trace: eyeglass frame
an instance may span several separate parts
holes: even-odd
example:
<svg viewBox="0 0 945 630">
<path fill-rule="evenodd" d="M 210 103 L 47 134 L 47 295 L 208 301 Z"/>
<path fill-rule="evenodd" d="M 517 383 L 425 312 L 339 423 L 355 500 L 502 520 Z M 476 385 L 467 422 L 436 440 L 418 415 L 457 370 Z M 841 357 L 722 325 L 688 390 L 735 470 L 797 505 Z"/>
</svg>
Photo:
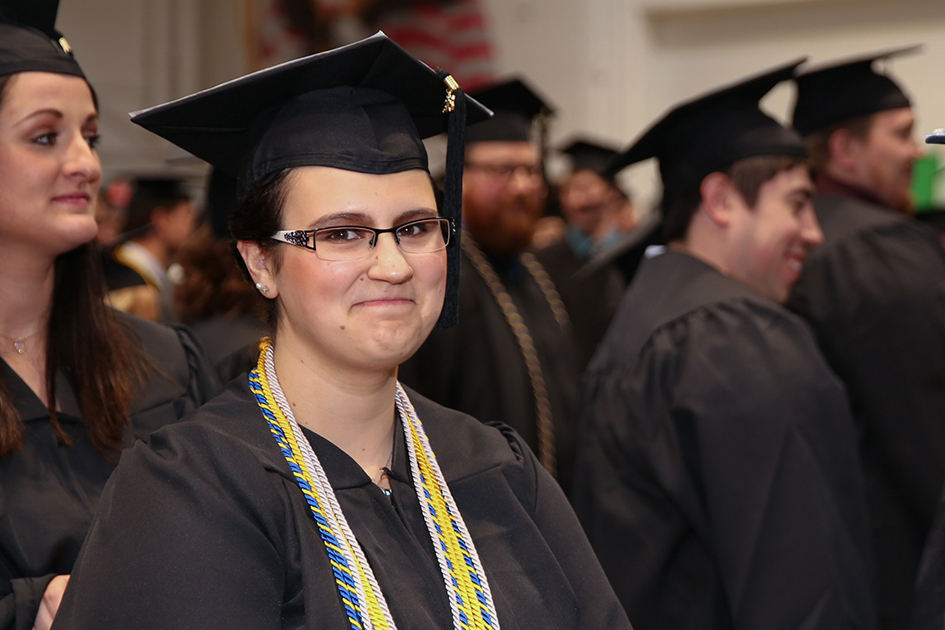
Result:
<svg viewBox="0 0 945 630">
<path fill-rule="evenodd" d="M 400 251 L 404 253 L 434 253 L 446 249 L 456 233 L 456 226 L 453 218 L 443 217 L 429 217 L 416 219 L 388 228 L 374 228 L 365 226 L 351 225 L 332 226 L 307 230 L 280 230 L 270 236 L 271 240 L 296 246 L 314 252 L 319 259 L 331 262 L 344 262 L 360 260 L 367 257 L 376 246 L 379 236 L 384 233 L 391 233 Z M 368 248 L 363 256 L 338 260 L 324 259 L 319 255 L 315 245 L 315 237 L 319 232 L 348 229 L 372 232 L 374 236 L 370 239 Z M 445 232 L 444 245 L 428 252 L 405 252 L 397 235 L 397 231 L 405 227 L 415 224 L 434 220 L 442 226 L 445 222 L 448 228 Z M 312 246 L 307 245 L 311 234 Z"/>
<path fill-rule="evenodd" d="M 544 173 L 540 164 L 533 165 L 523 164 L 491 164 L 487 162 L 475 162 L 465 161 L 465 168 L 475 170 L 479 170 L 496 179 L 501 181 L 510 182 L 520 170 L 524 170 L 526 177 L 531 179 L 544 178 Z"/>
</svg>

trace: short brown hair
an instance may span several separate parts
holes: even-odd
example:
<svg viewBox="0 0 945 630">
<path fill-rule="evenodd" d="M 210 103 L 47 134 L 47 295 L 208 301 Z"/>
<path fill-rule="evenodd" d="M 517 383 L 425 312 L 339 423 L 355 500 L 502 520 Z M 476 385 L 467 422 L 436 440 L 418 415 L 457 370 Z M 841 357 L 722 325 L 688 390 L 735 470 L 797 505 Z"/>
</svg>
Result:
<svg viewBox="0 0 945 630">
<path fill-rule="evenodd" d="M 865 140 L 868 136 L 872 127 L 873 115 L 869 114 L 840 122 L 809 134 L 805 139 L 805 144 L 808 150 L 812 169 L 816 172 L 823 171 L 830 159 L 829 140 L 834 133 L 841 130 L 845 130 L 855 138 Z"/>
<path fill-rule="evenodd" d="M 806 159 L 793 156 L 771 155 L 762 155 L 737 160 L 721 172 L 727 176 L 748 205 L 752 208 L 757 202 L 761 186 L 779 173 L 808 163 Z M 685 237 L 692 219 L 702 201 L 700 183 L 694 186 L 668 211 L 664 210 L 663 233 L 666 243 Z"/>
</svg>

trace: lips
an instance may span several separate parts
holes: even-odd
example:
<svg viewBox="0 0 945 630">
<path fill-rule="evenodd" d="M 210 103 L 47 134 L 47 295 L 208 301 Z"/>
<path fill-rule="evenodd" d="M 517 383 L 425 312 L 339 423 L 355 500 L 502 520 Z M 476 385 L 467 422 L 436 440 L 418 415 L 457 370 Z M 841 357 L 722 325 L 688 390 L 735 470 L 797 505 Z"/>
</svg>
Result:
<svg viewBox="0 0 945 630">
<path fill-rule="evenodd" d="M 802 254 L 789 254 L 787 257 L 786 264 L 787 268 L 792 272 L 792 282 L 796 280 L 800 275 L 802 271 L 804 263 L 806 259 L 806 255 Z"/>
<path fill-rule="evenodd" d="M 89 194 L 81 191 L 77 191 L 54 196 L 53 201 L 61 203 L 74 204 L 87 204 L 91 198 Z"/>
<path fill-rule="evenodd" d="M 413 300 L 405 297 L 378 297 L 360 301 L 355 304 L 358 306 L 400 306 L 414 303 Z"/>
</svg>

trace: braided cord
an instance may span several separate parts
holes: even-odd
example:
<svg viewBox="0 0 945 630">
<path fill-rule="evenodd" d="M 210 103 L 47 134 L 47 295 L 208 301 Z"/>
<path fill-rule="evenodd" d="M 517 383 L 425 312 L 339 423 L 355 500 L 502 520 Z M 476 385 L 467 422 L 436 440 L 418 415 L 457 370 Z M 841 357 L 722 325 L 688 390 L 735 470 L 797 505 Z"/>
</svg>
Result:
<svg viewBox="0 0 945 630">
<path fill-rule="evenodd" d="M 569 333 L 572 329 L 570 318 L 563 301 L 553 281 L 541 263 L 532 252 L 524 252 L 519 255 L 520 260 L 535 280 L 549 305 L 558 324 L 564 331 Z"/>
<path fill-rule="evenodd" d="M 350 627 L 354 630 L 397 630 L 372 569 L 348 524 L 322 466 L 293 415 L 276 377 L 271 340 L 267 339 L 262 342 L 259 363 L 249 376 L 250 387 L 276 441 L 290 467 L 310 509 L 329 557 L 336 584 Z M 473 542 L 443 476 L 422 426 L 409 399 L 398 382 L 395 397 L 398 414 L 403 424 L 413 482 L 421 505 L 447 591 L 455 630 L 500 630 L 488 582 Z"/>
<path fill-rule="evenodd" d="M 490 589 L 473 542 L 442 474 L 426 435 L 413 407 L 398 382 L 396 398 L 403 419 L 412 477 L 421 481 L 415 485 L 420 506 L 425 506 L 424 518 L 431 537 L 448 593 L 452 595 L 450 602 L 455 628 L 474 630 L 498 630 L 499 626 Z"/>
<path fill-rule="evenodd" d="M 477 272 L 484 281 L 495 299 L 518 343 L 532 387 L 535 404 L 539 461 L 552 476 L 556 476 L 556 443 L 549 396 L 534 341 L 526 324 L 494 268 L 470 236 L 466 234 L 462 240 L 462 247 Z"/>
<path fill-rule="evenodd" d="M 250 387 L 275 439 L 288 463 L 308 504 L 327 552 L 341 600 L 351 628 L 355 630 L 394 630 L 395 626 L 382 593 L 357 541 L 352 535 L 322 466 L 293 418 L 277 380 L 272 362 L 272 343 L 267 339 L 261 345 L 259 363 L 249 376 Z"/>
</svg>

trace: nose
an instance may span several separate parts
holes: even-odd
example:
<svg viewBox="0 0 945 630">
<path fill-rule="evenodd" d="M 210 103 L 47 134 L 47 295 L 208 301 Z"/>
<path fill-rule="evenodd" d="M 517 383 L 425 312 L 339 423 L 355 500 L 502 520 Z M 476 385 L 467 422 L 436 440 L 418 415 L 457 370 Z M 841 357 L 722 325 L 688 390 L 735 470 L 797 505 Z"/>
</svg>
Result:
<svg viewBox="0 0 945 630">
<path fill-rule="evenodd" d="M 372 251 L 372 263 L 368 273 L 369 278 L 396 284 L 409 280 L 413 274 L 413 269 L 396 242 L 392 233 L 384 233 L 379 235 Z"/>
<path fill-rule="evenodd" d="M 542 185 L 544 181 L 540 173 L 537 174 L 524 167 L 518 167 L 513 172 L 509 184 L 509 188 L 516 193 L 527 193 Z"/>
<path fill-rule="evenodd" d="M 815 247 L 823 243 L 824 237 L 812 205 L 808 205 L 808 207 L 802 214 L 801 235 L 802 241 L 809 247 Z"/>
<path fill-rule="evenodd" d="M 101 176 L 101 167 L 99 157 L 82 134 L 77 134 L 76 138 L 70 141 L 63 170 L 68 178 L 80 181 L 97 182 Z"/>
<path fill-rule="evenodd" d="M 914 135 L 910 136 L 911 147 L 911 154 L 913 159 L 917 159 L 923 156 L 924 152 L 922 147 L 916 139 Z"/>
</svg>

